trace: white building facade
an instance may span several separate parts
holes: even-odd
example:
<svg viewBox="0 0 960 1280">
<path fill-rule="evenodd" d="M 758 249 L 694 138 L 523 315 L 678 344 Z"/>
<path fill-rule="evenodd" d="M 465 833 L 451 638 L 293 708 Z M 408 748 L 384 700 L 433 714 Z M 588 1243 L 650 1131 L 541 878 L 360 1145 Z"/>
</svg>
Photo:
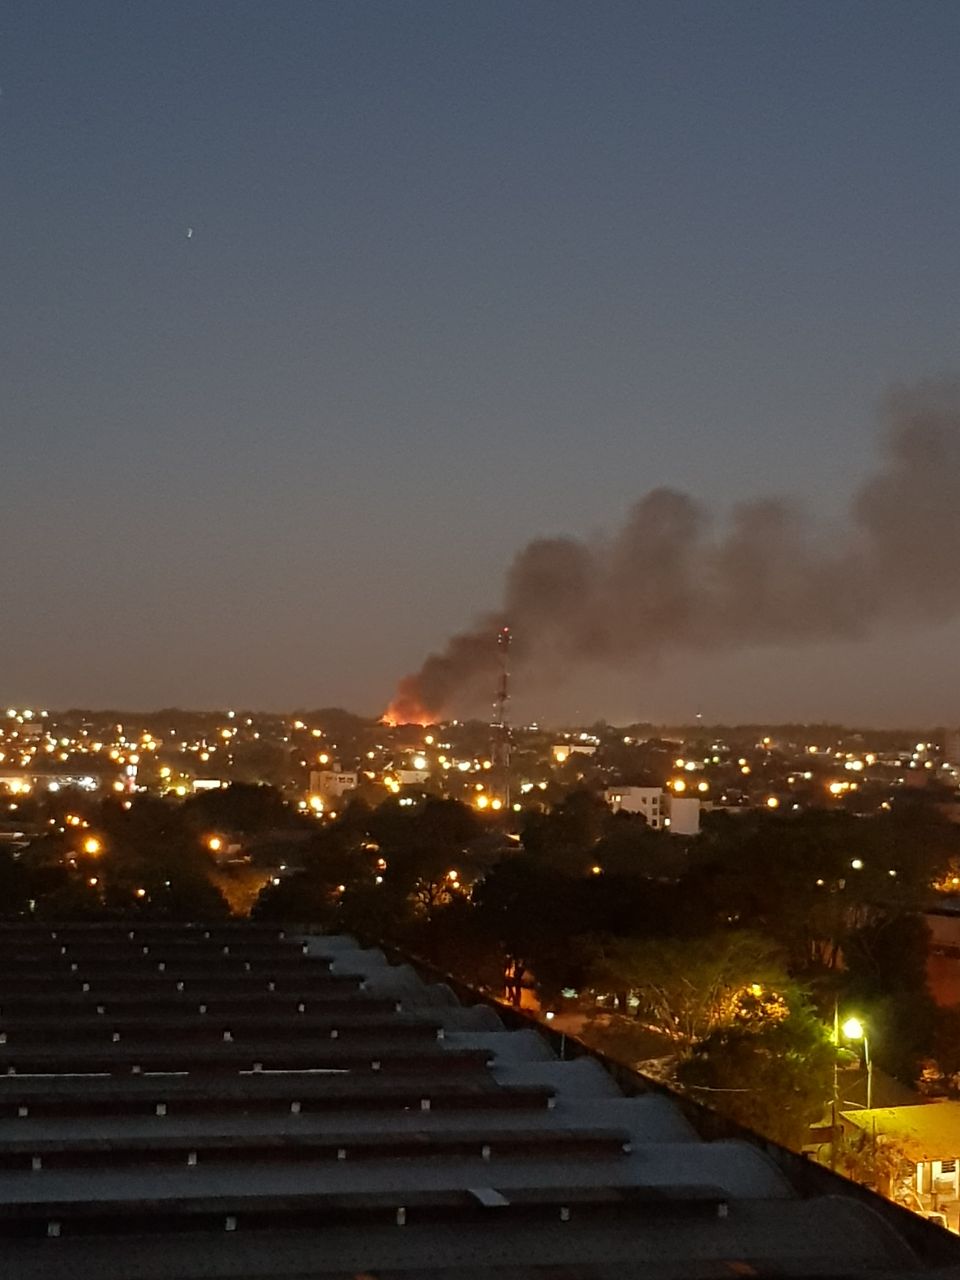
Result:
<svg viewBox="0 0 960 1280">
<path fill-rule="evenodd" d="M 343 795 L 356 790 L 358 783 L 358 775 L 356 771 L 324 770 L 310 772 L 310 793 L 320 797 L 325 801 L 332 800 L 339 800 Z"/>
<path fill-rule="evenodd" d="M 605 800 L 615 813 L 620 811 L 641 814 L 646 820 L 651 829 L 661 829 L 667 816 L 666 795 L 659 787 L 619 786 L 605 789 Z"/>
<path fill-rule="evenodd" d="M 701 803 L 699 799 L 674 795 L 657 787 L 618 786 L 605 789 L 605 801 L 615 813 L 620 811 L 642 815 L 650 828 L 655 830 L 668 829 L 673 835 L 699 835 Z"/>
</svg>

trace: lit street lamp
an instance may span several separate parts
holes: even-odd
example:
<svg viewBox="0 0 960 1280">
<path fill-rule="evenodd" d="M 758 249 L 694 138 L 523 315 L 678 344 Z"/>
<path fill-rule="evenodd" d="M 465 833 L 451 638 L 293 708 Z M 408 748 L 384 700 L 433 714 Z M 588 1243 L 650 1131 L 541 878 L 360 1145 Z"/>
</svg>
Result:
<svg viewBox="0 0 960 1280">
<path fill-rule="evenodd" d="M 833 1087 L 831 1105 L 831 1122 L 830 1167 L 833 1172 L 836 1168 L 836 1155 L 839 1102 L 839 1054 L 841 1035 L 848 1040 L 862 1040 L 864 1047 L 864 1059 L 867 1069 L 867 1088 L 866 1109 L 872 1109 L 873 1081 L 873 1069 L 869 1051 L 869 1043 L 863 1023 L 854 1016 L 848 1017 L 841 1026 L 839 1018 L 839 1004 L 835 996 L 833 1039 L 834 1050 L 833 1071 Z"/>
<path fill-rule="evenodd" d="M 850 1017 L 843 1023 L 842 1031 L 845 1038 L 852 1041 L 862 1040 L 864 1061 L 867 1069 L 867 1082 L 866 1109 L 872 1109 L 873 1081 L 873 1065 L 869 1050 L 869 1043 L 865 1027 L 857 1017 Z"/>
</svg>

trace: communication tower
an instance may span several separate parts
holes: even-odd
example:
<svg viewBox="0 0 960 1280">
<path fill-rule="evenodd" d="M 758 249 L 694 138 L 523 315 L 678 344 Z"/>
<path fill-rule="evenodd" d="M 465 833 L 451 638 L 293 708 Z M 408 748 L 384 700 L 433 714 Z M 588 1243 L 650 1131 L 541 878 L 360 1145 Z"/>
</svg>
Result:
<svg viewBox="0 0 960 1280">
<path fill-rule="evenodd" d="M 508 717 L 509 685 L 509 656 L 511 641 L 511 633 L 508 625 L 499 629 L 497 638 L 499 669 L 492 725 L 491 757 L 496 771 L 497 784 L 505 807 L 510 807 L 510 761 L 511 747 Z"/>
</svg>

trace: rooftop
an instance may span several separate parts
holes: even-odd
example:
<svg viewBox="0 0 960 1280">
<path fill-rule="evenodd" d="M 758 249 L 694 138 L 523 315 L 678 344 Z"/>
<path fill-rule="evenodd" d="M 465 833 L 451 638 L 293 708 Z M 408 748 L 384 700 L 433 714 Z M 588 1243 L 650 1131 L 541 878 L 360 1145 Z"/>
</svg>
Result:
<svg viewBox="0 0 960 1280">
<path fill-rule="evenodd" d="M 946 1100 L 929 1105 L 917 1106 L 913 1105 L 845 1111 L 842 1116 L 848 1123 L 869 1133 L 892 1140 L 909 1160 L 915 1163 L 957 1159 L 960 1155 L 960 1103 Z"/>
<path fill-rule="evenodd" d="M 58 1280 L 105 1276 L 134 1280 L 284 1280 L 367 1276 L 531 1280 L 535 1277 L 593 1280 L 742 1274 L 906 1276 L 960 1265 L 960 1241 L 799 1159 L 795 1167 L 759 1143 L 735 1137 L 705 1142 L 683 1105 L 636 1077 L 627 1088 L 591 1056 L 559 1061 L 548 1036 L 533 1029 L 511 1030 L 489 1005 L 458 1002 L 451 989 L 346 938 L 313 936 L 254 926 L 37 926 L 0 930 L 0 1198 L 3 1275 L 11 1280 Z"/>
</svg>

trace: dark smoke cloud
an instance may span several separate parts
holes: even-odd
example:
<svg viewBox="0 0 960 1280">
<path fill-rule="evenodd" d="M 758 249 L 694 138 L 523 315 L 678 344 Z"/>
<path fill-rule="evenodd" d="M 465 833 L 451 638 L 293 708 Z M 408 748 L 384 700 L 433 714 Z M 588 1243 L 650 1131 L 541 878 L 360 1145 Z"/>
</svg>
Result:
<svg viewBox="0 0 960 1280">
<path fill-rule="evenodd" d="M 591 542 L 566 537 L 534 540 L 519 552 L 507 573 L 502 608 L 453 638 L 400 685 L 392 711 L 401 719 L 419 719 L 453 712 L 493 689 L 497 666 L 496 629 L 508 622 L 515 637 L 511 660 L 519 666 L 545 658 L 569 667 L 586 661 L 619 667 L 670 652 L 787 645 L 864 636 L 884 623 L 939 622 L 960 615 L 960 393 L 956 384 L 937 384 L 892 394 L 887 401 L 883 449 L 878 469 L 851 498 L 844 528 L 828 536 L 817 530 L 794 505 L 770 496 L 736 506 L 724 523 L 714 520 L 707 508 L 681 492 L 657 488 L 638 500 L 614 535 Z"/>
</svg>

